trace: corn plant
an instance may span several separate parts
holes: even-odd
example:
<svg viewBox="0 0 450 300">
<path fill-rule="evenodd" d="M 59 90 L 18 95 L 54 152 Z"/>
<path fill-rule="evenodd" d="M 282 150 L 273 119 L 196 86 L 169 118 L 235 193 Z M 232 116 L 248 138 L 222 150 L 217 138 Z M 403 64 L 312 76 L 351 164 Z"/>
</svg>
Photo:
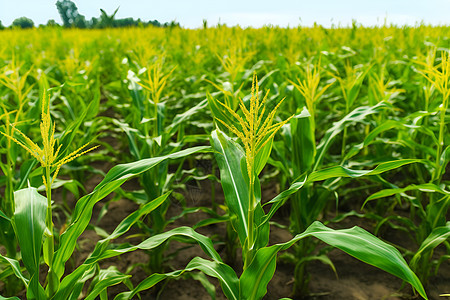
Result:
<svg viewBox="0 0 450 300">
<path fill-rule="evenodd" d="M 5 132 L 10 135 L 14 130 L 14 128 L 21 125 L 22 119 L 25 113 L 24 111 L 27 97 L 34 86 L 27 83 L 33 69 L 31 68 L 27 71 L 23 73 L 23 63 L 19 63 L 17 58 L 13 57 L 10 64 L 2 68 L 0 76 L 0 84 L 5 87 L 11 92 L 5 96 L 6 101 L 2 101 L 1 107 L 2 109 L 1 116 L 5 126 Z M 1 208 L 7 217 L 11 218 L 14 210 L 13 197 L 13 190 L 16 183 L 14 179 L 15 175 L 16 164 L 18 153 L 16 146 L 6 139 L 3 153 L 5 157 L 6 164 L 1 163 L 1 168 L 3 172 L 5 180 L 5 194 L 1 201 Z M 8 224 L 4 223 L 1 227 L 5 229 L 1 233 L 1 243 L 6 247 L 9 257 L 15 257 L 16 240 L 12 228 L 7 228 Z"/>
<path fill-rule="evenodd" d="M 75 249 L 77 239 L 87 227 L 92 214 L 93 205 L 102 199 L 132 176 L 136 176 L 145 172 L 168 159 L 177 159 L 196 152 L 203 151 L 208 147 L 200 147 L 188 149 L 164 156 L 144 159 L 129 164 L 116 166 L 108 173 L 103 181 L 89 194 L 83 197 L 78 201 L 68 226 L 56 240 L 52 217 L 52 186 L 60 170 L 61 166 L 96 148 L 96 146 L 84 151 L 86 145 L 64 156 L 62 143 L 58 145 L 55 136 L 55 125 L 51 123 L 49 99 L 44 92 L 42 104 L 40 131 L 43 142 L 42 148 L 16 128 L 12 134 L 3 133 L 3 135 L 24 149 L 40 163 L 43 170 L 42 180 L 46 189 L 46 196 L 41 196 L 33 186 L 14 192 L 14 211 L 13 218 L 8 218 L 2 211 L 2 218 L 11 223 L 17 237 L 21 252 L 21 257 L 27 273 L 23 273 L 20 262 L 12 257 L 0 256 L 0 260 L 10 267 L 5 273 L 12 273 L 23 282 L 27 290 L 27 299 L 77 299 L 81 294 L 84 284 L 88 279 L 93 278 L 89 294 L 85 299 L 94 299 L 99 295 L 105 297 L 107 287 L 127 280 L 130 276 L 113 269 L 100 269 L 97 262 L 107 257 L 106 252 L 111 241 L 125 233 L 144 215 L 148 214 L 162 204 L 167 198 L 170 192 L 164 194 L 151 201 L 125 219 L 112 234 L 99 242 L 91 257 L 81 266 L 67 276 L 63 276 L 65 271 L 65 264 Z M 48 267 L 48 272 L 44 287 L 40 284 L 39 277 L 42 260 Z M 152 246 L 139 246 L 133 249 L 152 249 Z M 18 299 L 16 296 L 6 299 Z"/>
<path fill-rule="evenodd" d="M 378 166 L 375 170 L 355 171 L 338 166 L 313 172 L 308 175 L 304 175 L 292 183 L 289 189 L 264 204 L 261 199 L 261 189 L 258 175 L 268 160 L 274 135 L 289 119 L 273 124 L 275 113 L 281 102 L 270 112 L 266 113 L 265 102 L 267 95 L 260 101 L 258 86 L 254 77 L 252 94 L 248 108 L 241 100 L 239 114 L 223 103 L 214 107 L 224 106 L 222 113 L 215 113 L 216 117 L 228 115 L 227 119 L 217 119 L 218 123 L 222 124 L 238 137 L 243 146 L 220 130 L 212 132 L 212 141 L 221 174 L 221 183 L 224 190 L 226 203 L 231 215 L 231 221 L 237 233 L 242 250 L 243 264 L 243 273 L 239 279 L 231 272 L 231 268 L 220 265 L 216 267 L 216 273 L 220 266 L 222 272 L 230 273 L 233 277 L 228 279 L 216 274 L 221 282 L 226 296 L 233 299 L 261 299 L 266 292 L 266 288 L 275 270 L 277 253 L 290 247 L 300 240 L 309 236 L 313 236 L 366 262 L 377 266 L 402 278 L 413 285 L 423 297 L 426 297 L 422 287 L 416 276 L 411 271 L 397 250 L 359 228 L 337 231 L 328 228 L 316 221 L 290 241 L 268 247 L 269 237 L 269 221 L 279 207 L 285 202 L 288 197 L 298 191 L 306 184 L 334 177 L 356 177 L 368 174 L 376 174 L 388 169 L 393 165 L 399 166 L 408 162 L 396 162 Z M 263 205 L 272 205 L 267 214 L 263 211 Z M 234 292 L 229 290 L 232 284 L 236 287 Z M 205 274 L 211 275 L 211 271 Z"/>
<path fill-rule="evenodd" d="M 176 152 L 185 147 L 188 143 L 201 141 L 198 135 L 184 135 L 185 127 L 191 117 L 206 107 L 206 100 L 202 101 L 185 112 L 178 114 L 169 122 L 166 99 L 163 95 L 164 88 L 169 83 L 174 67 L 166 73 L 163 69 L 163 59 L 159 58 L 148 67 L 145 79 L 141 80 L 135 76 L 129 75 L 128 87 L 132 100 L 131 113 L 125 121 L 113 120 L 114 124 L 118 125 L 125 133 L 128 140 L 129 150 L 133 158 L 137 160 L 151 157 L 167 155 Z M 180 160 L 175 172 L 169 172 L 169 162 L 160 163 L 154 170 L 143 173 L 140 182 L 144 192 L 141 199 L 145 199 L 144 203 L 151 201 L 164 194 L 171 189 L 175 182 L 180 181 L 184 159 Z M 142 229 L 149 235 L 162 233 L 166 227 L 173 219 L 169 220 L 165 217 L 170 203 L 169 199 L 150 214 L 150 222 Z M 166 244 L 162 244 L 160 248 L 155 249 L 150 253 L 149 272 L 161 272 L 163 268 L 163 261 Z"/>
<path fill-rule="evenodd" d="M 422 174 L 419 179 L 429 178 L 429 182 L 416 182 L 403 187 L 396 186 L 376 192 L 366 199 L 365 204 L 370 201 L 395 195 L 409 202 L 411 206 L 411 218 L 405 218 L 394 216 L 388 216 L 382 219 L 377 228 L 387 224 L 394 226 L 393 221 L 401 221 L 401 227 L 411 233 L 419 248 L 413 252 L 410 264 L 411 268 L 418 274 L 423 283 L 427 283 L 431 275 L 439 269 L 440 264 L 449 258 L 448 251 L 437 260 L 433 259 L 433 253 L 440 244 L 444 243 L 448 249 L 448 238 L 450 234 L 450 224 L 446 218 L 450 202 L 450 194 L 447 183 L 442 179 L 450 160 L 450 146 L 445 144 L 446 125 L 445 116 L 448 109 L 449 90 L 448 86 L 450 66 L 448 52 L 443 52 L 441 56 L 441 63 L 436 67 L 428 61 L 433 60 L 435 51 L 431 51 L 426 63 L 420 64 L 426 67 L 422 74 L 442 96 L 442 102 L 433 105 L 429 98 L 431 87 L 425 88 L 426 106 L 431 109 L 435 107 L 434 114 L 438 114 L 437 128 L 433 131 L 429 122 L 421 122 L 423 118 L 433 116 L 428 112 L 424 112 L 420 116 L 416 114 L 408 118 L 410 123 L 414 122 L 411 126 L 413 133 L 410 138 L 403 138 L 404 144 L 415 148 L 413 153 L 417 153 L 416 147 L 423 152 L 423 163 L 426 167 L 419 170 L 429 170 L 429 174 Z M 403 125 L 408 122 L 406 120 L 397 124 L 393 123 L 388 127 L 394 126 L 404 131 L 408 128 Z M 420 137 L 426 137 L 425 141 L 432 140 L 431 146 L 415 140 Z M 415 224 L 410 220 L 419 219 L 419 225 Z M 414 197 L 405 193 L 413 191 Z M 377 135 L 374 131 L 371 140 Z M 370 143 L 369 139 L 366 143 Z"/>
<path fill-rule="evenodd" d="M 297 114 L 282 129 L 280 135 L 282 139 L 274 143 L 275 155 L 269 162 L 283 173 L 283 179 L 291 184 L 301 176 L 306 176 L 318 171 L 348 169 L 338 165 L 325 167 L 324 162 L 330 148 L 341 133 L 344 139 L 348 126 L 366 122 L 369 117 L 390 110 L 391 106 L 388 102 L 380 102 L 373 106 L 360 106 L 351 111 L 325 131 L 321 140 L 316 147 L 316 124 L 314 114 L 310 110 L 317 111 L 311 103 L 317 103 L 323 93 L 311 92 L 319 90 L 319 81 L 304 80 L 301 85 L 294 84 L 304 97 L 307 106 L 297 110 Z M 336 191 L 347 183 L 341 176 L 339 171 L 333 177 L 331 171 L 329 179 L 319 185 L 312 182 L 305 184 L 299 192 L 292 195 L 290 203 L 291 211 L 291 222 L 290 229 L 293 234 L 298 234 L 304 231 L 324 214 L 330 200 L 337 199 Z M 309 278 L 305 266 L 312 260 L 319 260 L 335 268 L 332 262 L 323 253 L 319 255 L 313 255 L 317 243 L 310 239 L 303 239 L 294 246 L 294 256 L 290 259 L 295 265 L 295 281 L 293 291 L 294 295 L 307 295 Z M 342 91 L 346 98 L 347 107 L 353 106 L 365 75 L 362 73 L 345 83 L 342 79 L 338 79 L 341 84 Z M 414 160 L 401 160 L 385 161 L 370 172 L 360 174 L 355 170 L 343 177 L 356 178 L 374 176 L 413 162 Z M 347 156 L 343 156 L 344 162 L 349 164 Z M 321 91 L 327 89 L 330 83 L 321 89 Z M 316 80 L 320 79 L 316 72 Z M 367 161 L 364 165 L 371 165 Z"/>
</svg>

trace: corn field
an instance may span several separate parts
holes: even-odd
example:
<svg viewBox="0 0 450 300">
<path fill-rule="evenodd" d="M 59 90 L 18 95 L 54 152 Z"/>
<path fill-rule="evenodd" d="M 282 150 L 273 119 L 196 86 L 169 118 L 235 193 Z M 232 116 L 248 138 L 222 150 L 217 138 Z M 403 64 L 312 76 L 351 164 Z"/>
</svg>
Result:
<svg viewBox="0 0 450 300">
<path fill-rule="evenodd" d="M 450 145 L 449 108 L 450 54 L 449 27 L 420 26 L 415 27 L 291 28 L 266 27 L 258 29 L 221 26 L 193 30 L 178 28 L 149 28 L 86 30 L 50 28 L 0 30 L 0 168 L 0 299 L 345 299 L 331 290 L 312 288 L 317 277 L 311 272 L 319 265 L 339 283 L 340 265 L 335 262 L 336 250 L 373 267 L 367 273 L 385 274 L 392 285 L 379 296 L 367 295 L 351 299 L 448 299 L 450 295 L 450 207 Z M 197 290 L 193 295 L 183 290 L 183 281 Z M 164 294 L 180 285 L 179 296 Z"/>
</svg>

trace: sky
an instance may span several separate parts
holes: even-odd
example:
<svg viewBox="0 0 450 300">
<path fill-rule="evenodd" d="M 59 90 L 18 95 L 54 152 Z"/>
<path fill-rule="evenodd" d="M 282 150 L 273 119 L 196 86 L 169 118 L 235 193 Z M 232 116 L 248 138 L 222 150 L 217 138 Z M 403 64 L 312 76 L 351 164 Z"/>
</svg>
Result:
<svg viewBox="0 0 450 300">
<path fill-rule="evenodd" d="M 203 26 L 203 20 L 207 20 L 209 27 L 219 24 L 238 25 L 242 27 L 259 27 L 270 24 L 283 27 L 312 26 L 315 22 L 326 27 L 334 26 L 350 26 L 353 20 L 365 26 L 371 26 L 387 24 L 406 25 L 413 26 L 422 22 L 426 24 L 439 25 L 450 24 L 450 0 L 377 0 L 258 0 L 219 0 L 95 0 L 73 0 L 77 5 L 79 13 L 89 19 L 100 16 L 100 8 L 104 9 L 108 14 L 112 14 L 116 8 L 120 7 L 115 18 L 133 17 L 147 21 L 155 19 L 162 23 L 174 20 L 186 28 L 197 28 Z M 55 5 L 56 0 L 0 0 L 0 20 L 4 26 L 9 26 L 15 18 L 24 16 L 33 20 L 35 25 L 45 24 L 50 18 L 62 23 Z"/>
</svg>

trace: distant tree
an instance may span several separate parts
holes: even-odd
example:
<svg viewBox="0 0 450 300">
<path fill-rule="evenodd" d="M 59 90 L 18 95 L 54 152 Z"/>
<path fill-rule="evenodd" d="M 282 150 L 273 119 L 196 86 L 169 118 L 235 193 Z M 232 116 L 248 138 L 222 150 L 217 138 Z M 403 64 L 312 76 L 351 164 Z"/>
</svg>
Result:
<svg viewBox="0 0 450 300">
<path fill-rule="evenodd" d="M 179 24 L 174 21 L 162 24 L 156 20 L 146 22 L 139 19 L 135 20 L 129 16 L 129 18 L 117 19 L 115 17 L 119 9 L 118 7 L 111 15 L 107 14 L 105 10 L 101 9 L 100 8 L 101 14 L 98 18 L 93 17 L 88 22 L 85 17 L 79 13 L 76 4 L 70 0 L 58 0 L 56 3 L 57 8 L 63 22 L 63 27 L 92 28 L 100 28 L 123 27 L 144 27 L 148 26 L 163 27 L 179 27 Z M 52 22 L 46 26 L 54 26 Z"/>
<path fill-rule="evenodd" d="M 19 27 L 23 29 L 28 28 L 33 28 L 34 26 L 34 22 L 30 19 L 26 17 L 21 17 L 19 18 L 18 18 L 13 21 L 11 26 L 14 27 Z"/>
<path fill-rule="evenodd" d="M 87 28 L 88 26 L 87 22 L 86 21 L 85 16 L 81 15 L 77 15 L 79 16 L 75 19 L 74 23 L 74 27 L 79 28 Z"/>
<path fill-rule="evenodd" d="M 46 26 L 49 27 L 57 27 L 61 26 L 53 19 L 49 19 L 51 20 L 48 20 Z"/>
<path fill-rule="evenodd" d="M 5 28 L 0 20 L 0 30 L 4 29 Z"/>
<path fill-rule="evenodd" d="M 74 2 L 73 2 L 69 0 L 59 0 L 56 2 L 56 6 L 63 22 L 64 27 L 71 27 L 86 28 L 87 24 L 86 20 L 84 16 L 79 14 L 78 9 Z"/>
<path fill-rule="evenodd" d="M 156 27 L 160 27 L 162 26 L 160 22 L 156 20 L 152 20 L 154 21 L 149 21 L 148 20 L 147 25 L 155 26 Z"/>
<path fill-rule="evenodd" d="M 89 22 L 89 28 L 97 28 L 99 27 L 98 23 L 99 25 L 99 20 L 98 18 L 92 17 L 90 21 Z"/>
<path fill-rule="evenodd" d="M 138 21 L 133 19 L 134 18 L 129 17 L 129 18 L 118 19 L 114 20 L 114 27 L 129 27 L 138 26 L 139 22 Z"/>
</svg>

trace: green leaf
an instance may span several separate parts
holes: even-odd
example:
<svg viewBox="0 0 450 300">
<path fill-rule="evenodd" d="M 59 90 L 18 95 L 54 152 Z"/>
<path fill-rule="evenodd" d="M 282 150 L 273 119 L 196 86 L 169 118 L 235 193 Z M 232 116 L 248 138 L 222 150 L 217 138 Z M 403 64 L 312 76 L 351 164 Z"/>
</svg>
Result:
<svg viewBox="0 0 450 300">
<path fill-rule="evenodd" d="M 169 192 L 151 201 L 143 206 L 139 209 L 132 213 L 123 220 L 121 222 L 116 228 L 113 233 L 109 235 L 104 239 L 98 242 L 95 248 L 97 252 L 101 252 L 105 250 L 108 246 L 110 241 L 119 237 L 124 234 L 143 216 L 150 213 L 163 203 L 167 198 L 171 192 Z M 76 276 L 68 276 L 72 280 L 66 280 L 67 276 L 63 281 L 64 285 L 60 287 L 61 292 L 59 292 L 58 297 L 62 294 L 64 295 L 61 299 L 68 296 L 71 293 L 73 297 L 77 298 L 82 289 L 84 284 L 86 280 L 91 278 L 94 274 L 91 273 L 95 270 L 96 264 L 89 264 L 84 270 L 81 277 L 83 280 Z"/>
<path fill-rule="evenodd" d="M 257 251 L 253 260 L 249 266 L 243 273 L 240 279 L 240 285 L 241 299 L 261 299 L 266 293 L 267 285 L 274 274 L 276 262 L 276 256 L 279 251 L 287 249 L 299 240 L 308 236 L 313 236 L 334 247 L 338 248 L 356 258 L 364 262 L 377 267 L 398 277 L 411 284 L 419 293 L 423 297 L 427 299 L 424 288 L 417 277 L 411 270 L 399 252 L 392 246 L 385 243 L 366 231 L 358 227 L 354 227 L 350 229 L 336 230 L 331 229 L 316 221 L 308 227 L 306 231 L 296 236 L 288 242 L 264 248 Z"/>
<path fill-rule="evenodd" d="M 129 245 L 125 244 L 114 247 L 110 246 L 108 239 L 99 241 L 96 246 L 92 254 L 87 258 L 85 262 L 62 280 L 60 287 L 53 300 L 65 300 L 72 292 L 79 278 L 92 269 L 101 260 L 118 256 L 138 249 L 145 250 L 150 250 L 159 246 L 170 238 L 183 237 L 191 238 L 199 244 L 205 253 L 215 261 L 221 263 L 221 258 L 214 248 L 212 241 L 207 237 L 200 234 L 188 227 L 179 227 L 167 232 L 156 235 L 149 238 L 137 245 Z"/>
<path fill-rule="evenodd" d="M 0 217 L 4 219 L 9 222 L 11 221 L 0 209 Z"/>
<path fill-rule="evenodd" d="M 4 297 L 0 295 L 0 300 L 20 300 L 20 298 L 16 297 Z"/>
<path fill-rule="evenodd" d="M 403 193 L 407 191 L 419 190 L 420 191 L 425 192 L 440 193 L 446 195 L 450 195 L 450 192 L 445 190 L 438 186 L 434 184 L 428 183 L 425 184 L 415 185 L 414 184 L 407 186 L 403 188 L 385 189 L 375 193 L 369 196 L 365 201 L 363 205 L 363 208 L 367 202 L 377 199 L 387 197 L 394 195 Z"/>
<path fill-rule="evenodd" d="M 272 246 L 259 249 L 256 253 L 251 263 L 244 271 L 239 280 L 240 299 L 261 299 L 267 292 L 267 285 L 273 276 L 276 268 L 276 256 L 279 251 Z"/>
<path fill-rule="evenodd" d="M 91 218 L 94 205 L 112 192 L 127 180 L 144 172 L 156 166 L 160 163 L 168 159 L 175 159 L 184 157 L 194 153 L 210 151 L 210 147 L 202 146 L 187 149 L 164 156 L 144 159 L 131 163 L 118 165 L 114 166 L 106 175 L 104 179 L 99 183 L 91 193 L 78 200 L 72 215 L 72 220 L 69 226 L 60 237 L 60 247 L 55 253 L 53 264 L 55 272 L 60 279 L 64 272 L 64 264 L 71 256 L 75 248 L 78 237 L 82 234 L 88 225 Z"/>
<path fill-rule="evenodd" d="M 93 100 L 88 107 L 84 109 L 82 113 L 78 117 L 72 116 L 74 117 L 74 121 L 67 125 L 62 135 L 62 136 L 58 142 L 59 145 L 62 145 L 58 156 L 57 161 L 63 158 L 67 154 L 66 152 L 70 146 L 72 146 L 73 140 L 74 142 L 75 137 L 79 132 L 78 130 L 83 123 L 85 119 L 87 114 L 92 114 L 93 109 L 95 104 Z"/>
<path fill-rule="evenodd" d="M 110 235 L 104 240 L 110 240 L 115 239 L 119 237 L 125 233 L 143 216 L 148 214 L 154 210 L 166 201 L 171 192 L 171 191 L 168 192 L 153 200 L 143 206 L 138 210 L 134 212 L 128 216 L 123 220 L 120 223 L 116 228 L 111 235 Z"/>
<path fill-rule="evenodd" d="M 204 109 L 207 105 L 207 99 L 204 99 L 204 100 L 200 102 L 196 105 L 192 107 L 185 112 L 180 114 L 177 114 L 172 121 L 172 122 L 165 130 L 165 131 L 169 137 L 173 136 L 177 131 L 180 125 L 183 124 L 198 112 Z"/>
<path fill-rule="evenodd" d="M 105 270 L 100 270 L 99 274 L 94 279 L 93 283 L 93 287 L 88 294 L 84 300 L 95 300 L 97 296 L 101 293 L 106 290 L 106 288 L 120 283 L 126 279 L 131 277 L 131 275 L 127 275 L 119 272 L 115 266 L 112 266 Z"/>
<path fill-rule="evenodd" d="M 271 152 L 273 143 L 273 138 L 264 145 L 264 146 L 257 154 L 255 158 L 255 175 L 259 175 L 261 171 L 262 171 L 266 164 Z"/>
<path fill-rule="evenodd" d="M 367 116 L 376 113 L 380 112 L 386 108 L 390 106 L 385 102 L 381 102 L 374 106 L 362 106 L 357 108 L 351 112 L 339 121 L 333 124 L 331 128 L 327 130 L 324 136 L 321 141 L 317 147 L 317 152 L 314 164 L 313 170 L 317 170 L 322 161 L 324 155 L 328 149 L 331 143 L 336 136 L 348 126 L 348 123 L 354 123 L 363 122 Z"/>
<path fill-rule="evenodd" d="M 22 260 L 31 277 L 27 291 L 27 297 L 30 299 L 45 299 L 44 291 L 39 282 L 39 271 L 41 252 L 43 242 L 43 238 L 46 227 L 45 221 L 47 209 L 47 198 L 39 194 L 35 188 L 31 187 L 14 192 L 15 210 L 12 222 L 14 230 L 18 239 L 21 250 Z"/>
<path fill-rule="evenodd" d="M 399 167 L 408 164 L 422 161 L 418 159 L 404 159 L 402 160 L 390 161 L 379 164 L 375 169 L 369 170 L 354 170 L 340 166 L 336 166 L 312 172 L 308 177 L 304 175 L 295 180 L 293 184 L 287 189 L 265 204 L 264 205 L 272 204 L 272 206 L 268 213 L 263 219 L 262 224 L 267 223 L 275 213 L 291 195 L 297 192 L 306 184 L 311 182 L 320 181 L 332 178 L 341 177 L 350 177 L 354 178 L 363 176 L 376 175 Z"/>
<path fill-rule="evenodd" d="M 189 277 L 200 282 L 207 292 L 211 298 L 211 300 L 216 300 L 216 289 L 214 285 L 210 282 L 205 274 L 201 272 L 194 272 L 196 273 L 191 273 L 190 272 Z"/>
<path fill-rule="evenodd" d="M 187 265 L 186 270 L 191 270 L 195 269 L 199 270 L 203 272 L 207 275 L 219 279 L 223 291 L 225 295 L 228 299 L 239 299 L 239 281 L 233 269 L 229 266 L 221 262 L 215 261 L 211 261 L 198 257 L 196 257 Z"/>
<path fill-rule="evenodd" d="M 236 218 L 233 223 L 234 227 L 238 234 L 241 244 L 243 246 L 248 236 L 248 228 L 249 192 L 243 172 L 241 170 L 241 164 L 245 162 L 244 152 L 239 144 L 235 142 L 229 137 L 219 130 L 216 130 L 211 133 L 212 144 L 214 148 L 216 160 L 220 169 L 221 179 L 221 183 L 225 196 L 225 200 L 228 208 Z"/>
<path fill-rule="evenodd" d="M 291 119 L 290 124 L 291 124 L 292 146 L 291 152 L 294 172 L 294 178 L 310 170 L 313 164 L 316 153 L 316 149 L 314 127 L 314 121 L 305 106 L 301 113 Z"/>
<path fill-rule="evenodd" d="M 271 200 L 264 204 L 265 205 L 272 204 L 272 205 L 269 211 L 264 217 L 261 224 L 268 223 L 277 210 L 280 208 L 291 195 L 297 192 L 304 186 L 307 181 L 307 179 L 306 175 L 304 175 L 299 178 L 295 180 L 287 190 L 285 190 L 279 194 Z"/>
<path fill-rule="evenodd" d="M 307 182 L 312 182 L 325 180 L 330 178 L 343 177 L 348 177 L 355 178 L 363 176 L 375 175 L 383 173 L 400 167 L 409 164 L 417 162 L 421 162 L 424 160 L 418 159 L 401 159 L 392 161 L 384 162 L 378 165 L 375 169 L 369 170 L 353 170 L 345 167 L 339 166 L 335 166 L 327 168 L 312 172 L 308 177 Z"/>
<path fill-rule="evenodd" d="M 16 260 L 11 258 L 5 257 L 0 254 L 0 261 L 2 261 L 5 263 L 10 265 L 12 269 L 12 270 L 18 279 L 22 280 L 22 281 L 27 288 L 29 284 L 29 279 L 28 279 L 22 274 L 20 265 L 19 261 Z"/>
<path fill-rule="evenodd" d="M 29 176 L 31 172 L 38 163 L 38 161 L 34 158 L 33 158 L 26 161 L 21 165 L 20 170 L 20 179 L 17 183 L 14 190 L 18 190 L 23 188 L 26 184 L 29 178 Z"/>
<path fill-rule="evenodd" d="M 405 122 L 398 121 L 394 120 L 386 120 L 381 124 L 373 129 L 365 138 L 363 142 L 359 144 L 353 146 L 346 155 L 345 154 L 344 160 L 348 160 L 349 159 L 355 155 L 361 150 L 365 147 L 371 144 L 374 139 L 380 134 L 393 128 L 398 129 L 412 128 L 416 128 L 418 126 L 409 126 L 405 124 Z"/>
<path fill-rule="evenodd" d="M 185 272 L 196 270 L 200 270 L 207 275 L 219 279 L 223 292 L 228 299 L 239 300 L 239 290 L 238 279 L 233 269 L 224 263 L 216 261 L 211 261 L 198 257 L 194 257 L 188 264 L 185 269 L 163 274 L 153 274 L 136 286 L 136 288 L 129 292 L 122 293 L 116 296 L 113 300 L 120 300 L 131 299 L 138 293 L 144 290 L 146 290 L 152 287 L 159 282 L 167 278 L 176 278 L 180 276 Z"/>
<path fill-rule="evenodd" d="M 422 243 L 417 251 L 414 255 L 410 263 L 411 267 L 414 269 L 416 269 L 418 261 L 419 261 L 423 253 L 429 252 L 435 248 L 440 244 L 445 241 L 450 237 L 450 222 L 447 222 L 446 226 L 438 227 L 433 230 L 430 234 Z"/>
<path fill-rule="evenodd" d="M 426 207 L 426 220 L 428 224 L 429 228 L 433 229 L 437 227 L 444 226 L 446 225 L 447 217 L 447 212 L 450 205 L 450 195 L 447 195 L 439 199 L 433 199 Z M 438 197 L 433 197 L 436 198 Z"/>
</svg>

